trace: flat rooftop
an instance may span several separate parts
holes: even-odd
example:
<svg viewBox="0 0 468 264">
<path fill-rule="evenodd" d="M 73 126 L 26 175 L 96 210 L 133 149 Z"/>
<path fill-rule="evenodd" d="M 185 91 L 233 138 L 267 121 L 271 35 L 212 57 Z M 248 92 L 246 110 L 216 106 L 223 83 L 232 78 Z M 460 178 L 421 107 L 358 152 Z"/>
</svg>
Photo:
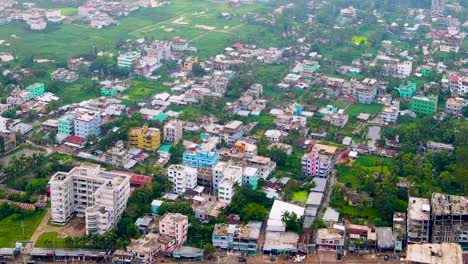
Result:
<svg viewBox="0 0 468 264">
<path fill-rule="evenodd" d="M 407 246 L 406 261 L 411 262 L 417 263 L 438 264 L 444 264 L 448 263 L 453 264 L 463 264 L 462 252 L 463 252 L 460 245 L 455 243 L 442 243 L 440 244 L 410 244 Z"/>
<path fill-rule="evenodd" d="M 429 221 L 430 219 L 430 204 L 429 199 L 413 197 L 409 197 L 408 208 L 408 219 L 415 220 L 424 220 Z"/>
</svg>

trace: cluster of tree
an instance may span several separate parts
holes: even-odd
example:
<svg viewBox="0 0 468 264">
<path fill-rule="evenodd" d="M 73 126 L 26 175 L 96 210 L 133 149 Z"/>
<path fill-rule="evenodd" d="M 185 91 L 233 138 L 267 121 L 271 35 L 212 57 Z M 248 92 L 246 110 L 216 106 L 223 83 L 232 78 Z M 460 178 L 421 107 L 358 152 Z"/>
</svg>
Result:
<svg viewBox="0 0 468 264">
<path fill-rule="evenodd" d="M 35 153 L 29 157 L 23 154 L 19 156 L 15 156 L 11 158 L 7 167 L 3 168 L 3 172 L 6 178 L 17 178 L 22 176 L 29 171 L 37 168 L 42 162 L 44 158 L 44 155 L 40 153 Z"/>
<path fill-rule="evenodd" d="M 4 219 L 6 217 L 16 214 L 21 215 L 23 216 L 28 215 L 33 213 L 33 210 L 23 210 L 17 206 L 8 204 L 7 202 L 3 202 L 1 203 L 0 204 L 0 219 Z"/>
<path fill-rule="evenodd" d="M 298 234 L 302 234 L 303 232 L 303 221 L 304 221 L 303 217 L 298 217 L 296 213 L 292 212 L 293 213 L 290 213 L 286 211 L 286 212 L 283 213 L 282 217 L 282 221 L 285 225 L 286 227 L 286 231 L 290 231 L 294 232 Z"/>
<path fill-rule="evenodd" d="M 128 240 L 118 236 L 114 230 L 110 230 L 101 235 L 89 234 L 85 236 L 77 237 L 73 237 L 69 236 L 64 239 L 65 246 L 68 248 L 83 248 L 100 249 L 108 251 L 113 251 L 119 249 L 126 249 L 124 248 L 130 244 Z"/>
<path fill-rule="evenodd" d="M 265 219 L 268 211 L 267 208 L 271 208 L 272 204 L 272 200 L 266 197 L 266 195 L 263 191 L 259 190 L 253 190 L 247 186 L 235 186 L 235 192 L 228 210 L 229 213 L 239 214 L 242 221 L 247 222 L 251 220 L 261 221 Z"/>
</svg>

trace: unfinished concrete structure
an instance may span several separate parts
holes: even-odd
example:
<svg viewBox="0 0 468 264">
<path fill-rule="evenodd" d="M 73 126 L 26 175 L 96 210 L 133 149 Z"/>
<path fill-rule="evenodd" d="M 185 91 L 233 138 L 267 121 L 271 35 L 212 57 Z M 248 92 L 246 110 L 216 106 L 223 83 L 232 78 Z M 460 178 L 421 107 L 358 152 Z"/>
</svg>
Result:
<svg viewBox="0 0 468 264">
<path fill-rule="evenodd" d="M 431 208 L 432 206 L 431 214 L 432 226 L 431 243 L 459 243 L 464 247 L 468 247 L 468 198 L 463 196 L 452 195 L 437 193 L 433 193 L 431 199 Z"/>
</svg>

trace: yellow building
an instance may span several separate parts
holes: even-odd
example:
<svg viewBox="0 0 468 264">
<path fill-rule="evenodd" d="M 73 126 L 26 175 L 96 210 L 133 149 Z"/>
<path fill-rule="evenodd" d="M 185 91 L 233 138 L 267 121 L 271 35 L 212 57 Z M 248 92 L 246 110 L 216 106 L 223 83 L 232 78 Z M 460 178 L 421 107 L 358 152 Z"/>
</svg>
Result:
<svg viewBox="0 0 468 264">
<path fill-rule="evenodd" d="M 189 72 L 187 71 L 192 71 L 192 68 L 194 63 L 198 63 L 198 57 L 192 56 L 188 56 L 190 57 L 187 57 L 183 64 L 183 71 Z"/>
<path fill-rule="evenodd" d="M 135 147 L 144 150 L 149 151 L 153 151 L 157 150 L 160 146 L 161 138 L 161 133 L 159 129 L 155 128 L 149 128 L 146 124 L 140 128 L 132 128 L 129 133 L 129 137 L 128 146 L 131 147 Z"/>
</svg>

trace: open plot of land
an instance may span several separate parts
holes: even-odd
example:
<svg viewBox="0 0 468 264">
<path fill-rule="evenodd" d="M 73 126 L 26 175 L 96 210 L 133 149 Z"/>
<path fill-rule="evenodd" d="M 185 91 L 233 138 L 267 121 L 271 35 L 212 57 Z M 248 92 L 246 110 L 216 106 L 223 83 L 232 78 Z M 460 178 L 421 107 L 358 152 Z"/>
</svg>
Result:
<svg viewBox="0 0 468 264">
<path fill-rule="evenodd" d="M 380 172 L 387 173 L 389 172 L 389 168 L 394 162 L 392 159 L 375 156 L 359 156 L 357 160 L 352 164 L 359 164 L 363 169 L 367 169 Z M 337 165 L 337 177 L 338 181 L 346 185 L 350 185 L 354 188 L 359 188 L 359 183 L 358 179 L 357 172 L 350 167 L 345 165 Z"/>
<path fill-rule="evenodd" d="M 45 210 L 41 210 L 34 213 L 33 215 L 21 217 L 21 215 L 12 215 L 0 220 L 0 247 L 14 247 L 16 241 L 23 240 L 29 240 L 39 225 L 44 216 L 46 212 Z"/>
<path fill-rule="evenodd" d="M 371 115 L 371 116 L 376 114 L 382 110 L 383 106 L 378 104 L 354 104 L 348 108 L 347 112 L 350 118 L 355 118 L 361 113 L 366 113 Z"/>
<path fill-rule="evenodd" d="M 45 232 L 47 233 L 42 233 L 35 243 L 34 244 L 35 247 L 44 248 L 63 248 L 65 247 L 65 243 L 64 238 L 59 237 L 57 232 Z"/>
</svg>

